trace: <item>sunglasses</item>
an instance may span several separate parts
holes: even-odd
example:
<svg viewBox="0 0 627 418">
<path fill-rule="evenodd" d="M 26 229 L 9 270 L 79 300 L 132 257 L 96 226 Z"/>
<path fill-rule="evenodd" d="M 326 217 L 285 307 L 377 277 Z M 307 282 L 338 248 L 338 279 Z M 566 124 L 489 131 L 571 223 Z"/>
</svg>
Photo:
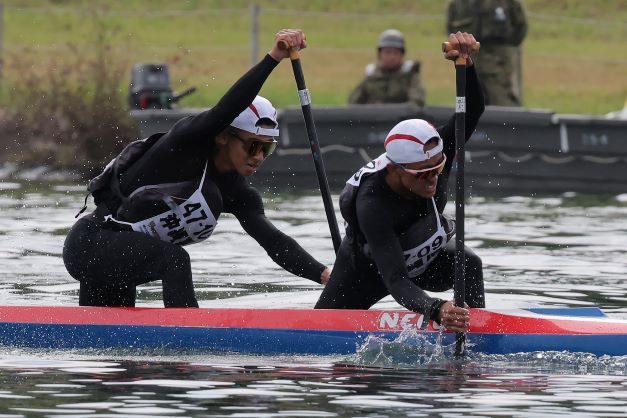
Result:
<svg viewBox="0 0 627 418">
<path fill-rule="evenodd" d="M 415 177 L 419 179 L 425 179 L 434 176 L 439 175 L 443 172 L 446 161 L 446 155 L 443 153 L 443 157 L 440 163 L 435 166 L 423 169 L 416 170 L 408 169 L 402 164 L 397 163 L 392 160 L 388 158 L 393 164 L 399 167 L 405 171 L 411 174 Z"/>
<path fill-rule="evenodd" d="M 251 138 L 243 138 L 239 136 L 236 132 L 229 132 L 229 136 L 230 135 L 236 138 L 242 142 L 247 153 L 251 156 L 256 156 L 260 151 L 263 153 L 263 157 L 265 158 L 272 154 L 276 148 L 278 143 L 274 138 L 272 141 L 268 141 Z"/>
</svg>

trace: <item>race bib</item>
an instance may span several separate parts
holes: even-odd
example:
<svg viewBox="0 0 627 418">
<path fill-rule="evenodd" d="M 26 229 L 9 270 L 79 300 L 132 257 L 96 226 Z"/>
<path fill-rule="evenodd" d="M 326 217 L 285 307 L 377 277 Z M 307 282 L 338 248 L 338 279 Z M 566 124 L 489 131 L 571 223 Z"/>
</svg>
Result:
<svg viewBox="0 0 627 418">
<path fill-rule="evenodd" d="M 199 242 L 209 238 L 218 223 L 199 189 L 184 202 L 167 211 L 155 216 L 131 225 L 133 230 L 144 233 L 158 239 L 178 245 L 185 245 Z"/>
<path fill-rule="evenodd" d="M 432 237 L 422 244 L 416 247 L 406 251 L 404 251 L 404 255 L 409 277 L 416 277 L 424 272 L 432 261 L 433 261 L 447 242 L 446 234 L 444 233 L 443 229 L 439 229 Z"/>
</svg>

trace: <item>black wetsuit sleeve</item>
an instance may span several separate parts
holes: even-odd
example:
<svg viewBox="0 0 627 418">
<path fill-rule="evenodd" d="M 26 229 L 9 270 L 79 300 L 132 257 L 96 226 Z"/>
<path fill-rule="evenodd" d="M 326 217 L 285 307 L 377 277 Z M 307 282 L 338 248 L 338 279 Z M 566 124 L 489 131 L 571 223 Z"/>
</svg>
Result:
<svg viewBox="0 0 627 418">
<path fill-rule="evenodd" d="M 480 83 L 474 65 L 466 68 L 466 106 L 465 129 L 465 138 L 467 142 L 476 128 L 480 118 L 485 109 L 485 104 L 484 97 Z M 453 114 L 447 123 L 437 129 L 444 141 L 445 153 L 447 156 L 447 166 L 452 166 L 455 153 L 455 114 Z"/>
<path fill-rule="evenodd" d="M 174 125 L 171 131 L 175 134 L 184 134 L 183 136 L 177 135 L 180 141 L 193 143 L 199 141 L 203 144 L 208 143 L 207 139 L 213 137 L 226 127 L 254 100 L 267 78 L 278 64 L 270 55 L 266 55 L 263 59 L 240 78 L 225 94 L 213 108 L 183 120 Z"/>
<path fill-rule="evenodd" d="M 447 159 L 443 173 L 439 177 L 435 199 L 438 210 L 442 212 L 447 202 L 448 192 L 448 181 L 455 159 L 456 150 L 455 137 L 455 114 L 453 114 L 447 123 L 437 129 L 444 142 L 444 153 Z M 466 67 L 466 75 L 467 79 L 466 88 L 466 97 L 465 138 L 467 142 L 476 128 L 480 118 L 485 109 L 484 95 L 474 66 Z"/>
<path fill-rule="evenodd" d="M 279 266 L 293 274 L 321 284 L 321 273 L 327 267 L 316 260 L 293 239 L 276 228 L 265 215 L 262 199 L 258 192 L 252 187 L 238 189 L 238 196 L 233 207 L 227 209 L 236 216 L 245 231 L 263 247 L 267 253 Z"/>
<path fill-rule="evenodd" d="M 429 296 L 426 292 L 415 284 L 409 277 L 403 254 L 403 250 L 393 227 L 394 216 L 389 210 L 383 199 L 370 198 L 359 194 L 357 204 L 357 217 L 360 228 L 369 246 L 372 257 L 387 289 L 392 297 L 401 305 L 407 309 L 422 313 L 425 317 L 433 319 L 443 301 Z"/>
</svg>

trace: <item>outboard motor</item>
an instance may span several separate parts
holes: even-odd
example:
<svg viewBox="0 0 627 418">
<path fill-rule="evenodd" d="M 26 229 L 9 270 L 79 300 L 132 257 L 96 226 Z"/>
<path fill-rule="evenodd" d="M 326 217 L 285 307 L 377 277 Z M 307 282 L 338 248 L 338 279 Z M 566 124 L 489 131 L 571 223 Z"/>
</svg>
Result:
<svg viewBox="0 0 627 418">
<path fill-rule="evenodd" d="M 173 104 L 177 102 L 182 98 L 194 92 L 196 89 L 192 87 L 178 94 L 173 94 L 170 84 L 170 79 L 167 65 L 163 64 L 159 64 L 140 63 L 134 65 L 132 72 L 132 76 L 129 93 L 129 104 L 132 109 L 171 109 Z"/>
</svg>

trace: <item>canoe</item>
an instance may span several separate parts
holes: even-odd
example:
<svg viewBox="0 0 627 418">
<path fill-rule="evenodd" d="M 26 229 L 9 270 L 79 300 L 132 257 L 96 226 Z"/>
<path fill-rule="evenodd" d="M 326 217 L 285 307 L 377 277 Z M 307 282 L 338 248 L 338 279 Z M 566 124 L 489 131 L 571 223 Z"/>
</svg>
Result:
<svg viewBox="0 0 627 418">
<path fill-rule="evenodd" d="M 392 341 L 405 330 L 412 329 L 423 334 L 427 341 L 435 341 L 439 336 L 443 344 L 453 344 L 455 333 L 439 330 L 438 324 L 431 321 L 422 329 L 423 317 L 419 314 L 403 310 L 314 310 L 308 309 L 120 308 L 54 306 L 1 306 L 0 311 L 0 345 L 7 347 L 22 347 L 56 349 L 105 348 L 190 349 L 267 354 L 307 354 L 326 355 L 355 353 L 370 335 Z M 610 319 L 599 308 L 534 308 L 506 310 L 471 309 L 471 328 L 467 338 L 469 351 L 490 354 L 505 354 L 521 352 L 554 351 L 586 352 L 598 355 L 627 355 L 627 320 Z"/>
</svg>

